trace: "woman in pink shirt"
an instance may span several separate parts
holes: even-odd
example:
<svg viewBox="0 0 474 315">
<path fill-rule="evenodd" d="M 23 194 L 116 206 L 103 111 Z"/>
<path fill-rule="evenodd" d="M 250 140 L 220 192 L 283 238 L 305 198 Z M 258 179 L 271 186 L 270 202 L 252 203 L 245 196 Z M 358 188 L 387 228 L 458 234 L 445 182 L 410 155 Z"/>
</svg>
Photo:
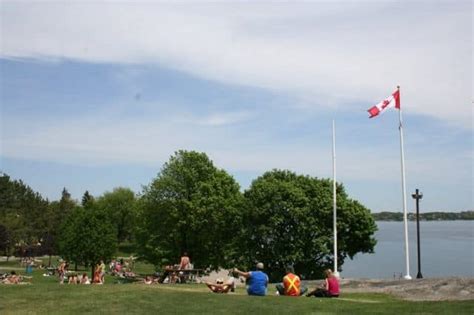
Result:
<svg viewBox="0 0 474 315">
<path fill-rule="evenodd" d="M 307 294 L 307 297 L 313 296 L 318 297 L 338 297 L 339 295 L 339 282 L 332 272 L 330 268 L 324 271 L 326 276 L 324 288 L 317 288 Z"/>
<path fill-rule="evenodd" d="M 191 269 L 189 268 L 190 264 L 190 259 L 186 252 L 184 252 L 182 257 L 181 257 L 179 270 Z"/>
</svg>

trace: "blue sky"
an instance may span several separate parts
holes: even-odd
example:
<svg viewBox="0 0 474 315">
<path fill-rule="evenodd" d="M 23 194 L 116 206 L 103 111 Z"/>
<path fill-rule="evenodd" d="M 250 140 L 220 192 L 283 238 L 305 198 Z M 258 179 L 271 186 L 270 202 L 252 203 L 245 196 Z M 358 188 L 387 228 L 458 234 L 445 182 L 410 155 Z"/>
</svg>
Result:
<svg viewBox="0 0 474 315">
<path fill-rule="evenodd" d="M 254 178 L 273 168 L 289 169 L 298 173 L 321 177 L 331 177 L 331 122 L 336 119 L 338 180 L 343 182 L 349 195 L 375 211 L 402 209 L 399 156 L 398 111 L 392 109 L 373 119 L 368 119 L 367 109 L 389 95 L 400 83 L 404 121 L 407 186 L 408 195 L 418 188 L 425 194 L 421 210 L 473 210 L 472 65 L 472 3 L 468 1 L 448 2 L 362 1 L 277 3 L 263 2 L 257 4 L 232 2 L 128 3 L 93 2 L 68 4 L 59 2 L 41 3 L 1 1 L 0 99 L 1 103 L 1 170 L 14 178 L 22 179 L 50 200 L 58 199 L 64 186 L 79 200 L 86 189 L 96 196 L 119 186 L 129 187 L 138 192 L 154 178 L 173 152 L 180 149 L 205 151 L 218 167 L 225 169 L 246 189 Z M 414 204 L 410 198 L 407 206 L 411 211 Z"/>
</svg>

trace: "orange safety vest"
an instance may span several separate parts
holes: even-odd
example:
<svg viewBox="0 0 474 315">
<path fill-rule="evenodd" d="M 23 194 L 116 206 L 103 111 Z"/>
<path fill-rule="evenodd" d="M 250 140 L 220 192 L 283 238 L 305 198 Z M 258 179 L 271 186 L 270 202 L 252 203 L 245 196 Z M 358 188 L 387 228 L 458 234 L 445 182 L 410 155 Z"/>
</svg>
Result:
<svg viewBox="0 0 474 315">
<path fill-rule="evenodd" d="M 283 282 L 285 290 L 285 295 L 290 296 L 299 296 L 300 294 L 300 278 L 292 273 L 288 273 L 283 279 Z"/>
</svg>

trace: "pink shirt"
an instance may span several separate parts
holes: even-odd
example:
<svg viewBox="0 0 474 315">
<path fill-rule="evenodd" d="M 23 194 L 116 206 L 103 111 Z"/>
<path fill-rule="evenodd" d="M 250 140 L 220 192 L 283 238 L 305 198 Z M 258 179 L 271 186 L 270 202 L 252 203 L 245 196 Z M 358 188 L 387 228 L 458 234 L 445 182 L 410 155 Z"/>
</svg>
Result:
<svg viewBox="0 0 474 315">
<path fill-rule="evenodd" d="M 339 283 L 336 277 L 331 277 L 327 278 L 328 287 L 328 291 L 330 295 L 339 295 Z"/>
<path fill-rule="evenodd" d="M 182 257 L 181 258 L 180 265 L 180 269 L 188 269 L 188 267 L 190 263 L 190 258 L 188 256 L 184 256 Z"/>
</svg>

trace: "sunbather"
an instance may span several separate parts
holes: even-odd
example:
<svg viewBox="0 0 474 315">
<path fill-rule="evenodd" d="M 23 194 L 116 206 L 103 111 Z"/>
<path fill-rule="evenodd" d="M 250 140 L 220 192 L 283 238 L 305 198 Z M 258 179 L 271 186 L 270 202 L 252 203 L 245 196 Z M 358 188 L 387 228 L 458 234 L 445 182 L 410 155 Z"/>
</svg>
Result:
<svg viewBox="0 0 474 315">
<path fill-rule="evenodd" d="M 215 293 L 228 293 L 229 291 L 230 290 L 234 288 L 234 282 L 233 278 L 230 278 L 224 283 L 223 279 L 216 279 L 216 283 L 211 283 L 207 282 L 205 283 L 210 290 Z"/>
<path fill-rule="evenodd" d="M 9 275 L 4 279 L 2 281 L 3 284 L 19 284 L 21 280 L 19 276 L 18 275 L 17 276 L 15 271 L 11 271 L 10 275 Z"/>
</svg>

